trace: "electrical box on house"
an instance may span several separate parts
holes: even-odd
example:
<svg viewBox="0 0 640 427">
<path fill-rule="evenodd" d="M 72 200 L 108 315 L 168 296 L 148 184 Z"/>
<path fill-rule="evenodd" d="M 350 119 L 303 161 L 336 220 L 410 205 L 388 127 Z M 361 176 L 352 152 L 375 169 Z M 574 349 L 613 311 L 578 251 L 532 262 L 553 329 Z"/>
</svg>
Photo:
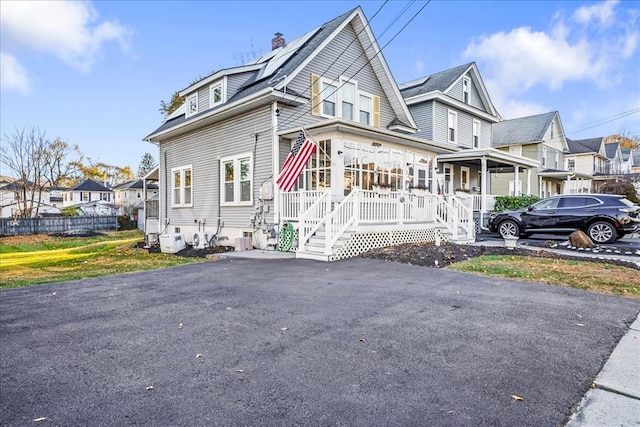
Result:
<svg viewBox="0 0 640 427">
<path fill-rule="evenodd" d="M 186 246 L 182 234 L 176 233 L 168 233 L 162 234 L 159 237 L 161 252 L 166 253 L 176 253 L 185 248 Z"/>
<path fill-rule="evenodd" d="M 273 186 L 272 182 L 264 182 L 260 188 L 259 192 L 259 196 L 261 200 L 273 200 Z"/>
</svg>

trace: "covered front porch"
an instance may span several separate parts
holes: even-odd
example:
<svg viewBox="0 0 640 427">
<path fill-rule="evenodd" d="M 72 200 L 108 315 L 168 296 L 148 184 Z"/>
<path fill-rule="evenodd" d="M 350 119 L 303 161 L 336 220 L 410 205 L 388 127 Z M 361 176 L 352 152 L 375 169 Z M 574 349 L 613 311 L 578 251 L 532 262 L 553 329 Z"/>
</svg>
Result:
<svg viewBox="0 0 640 427">
<path fill-rule="evenodd" d="M 438 182 L 444 194 L 456 194 L 465 205 L 475 213 L 479 226 L 483 225 L 487 213 L 493 210 L 496 195 L 510 195 L 531 194 L 533 181 L 532 171 L 539 166 L 539 162 L 529 158 L 513 155 L 506 152 L 490 148 L 485 149 L 468 149 L 455 153 L 439 155 L 437 159 L 438 163 Z M 495 177 L 503 177 L 503 179 L 495 179 Z"/>
<path fill-rule="evenodd" d="M 453 151 L 450 147 L 427 144 L 422 140 L 388 131 L 326 123 L 307 130 L 307 136 L 316 143 L 317 149 L 300 176 L 293 192 L 276 192 L 275 209 L 280 231 L 279 250 L 295 250 L 298 257 L 318 259 L 328 261 L 351 257 L 375 247 L 408 242 L 447 240 L 457 242 L 475 241 L 475 230 L 472 210 L 457 197 L 446 197 L 438 192 L 436 177 L 436 155 Z M 282 134 L 291 140 L 297 133 L 291 132 Z"/>
</svg>

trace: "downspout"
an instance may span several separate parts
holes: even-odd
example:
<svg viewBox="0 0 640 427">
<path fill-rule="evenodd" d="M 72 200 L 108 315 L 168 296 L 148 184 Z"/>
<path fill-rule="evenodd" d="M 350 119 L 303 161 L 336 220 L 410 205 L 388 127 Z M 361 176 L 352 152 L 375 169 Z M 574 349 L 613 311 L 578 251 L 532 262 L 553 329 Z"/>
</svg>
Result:
<svg viewBox="0 0 640 427">
<path fill-rule="evenodd" d="M 279 110 L 277 101 L 273 101 L 271 105 L 272 113 L 272 156 L 273 196 L 274 198 L 274 222 L 279 229 L 280 225 L 280 191 L 275 182 L 278 175 L 279 161 L 279 139 L 277 134 L 278 128 L 278 118 Z"/>
<path fill-rule="evenodd" d="M 483 231 L 490 231 L 490 229 L 484 226 L 484 216 L 486 209 L 486 204 L 487 182 L 488 182 L 487 177 L 487 161 L 486 156 L 482 156 L 481 161 L 482 182 L 481 183 L 481 206 L 479 220 L 479 228 Z"/>
</svg>

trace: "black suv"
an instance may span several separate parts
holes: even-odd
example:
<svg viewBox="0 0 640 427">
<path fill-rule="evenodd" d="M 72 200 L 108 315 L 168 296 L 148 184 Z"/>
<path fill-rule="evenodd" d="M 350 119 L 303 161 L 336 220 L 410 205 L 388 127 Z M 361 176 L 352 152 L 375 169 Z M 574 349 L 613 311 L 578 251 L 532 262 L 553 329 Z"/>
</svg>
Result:
<svg viewBox="0 0 640 427">
<path fill-rule="evenodd" d="M 496 232 L 503 236 L 513 236 L 526 235 L 534 233 L 557 234 L 569 234 L 578 229 L 583 231 L 596 243 L 610 243 L 629 233 L 640 229 L 640 207 L 627 199 L 623 196 L 607 194 L 576 194 L 574 195 L 559 195 L 544 199 L 524 209 L 491 214 L 489 218 L 489 227 L 491 231 Z"/>
</svg>

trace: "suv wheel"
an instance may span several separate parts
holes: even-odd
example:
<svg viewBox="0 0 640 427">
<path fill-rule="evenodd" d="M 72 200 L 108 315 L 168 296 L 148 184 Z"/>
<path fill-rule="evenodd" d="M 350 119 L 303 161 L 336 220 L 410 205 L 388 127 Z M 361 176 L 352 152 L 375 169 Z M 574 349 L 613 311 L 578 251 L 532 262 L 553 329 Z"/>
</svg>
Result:
<svg viewBox="0 0 640 427">
<path fill-rule="evenodd" d="M 611 223 L 604 221 L 598 221 L 590 225 L 587 229 L 587 234 L 594 242 L 599 243 L 611 243 L 615 241 L 617 237 L 617 233 L 615 229 Z"/>
<path fill-rule="evenodd" d="M 520 234 L 520 227 L 515 221 L 511 220 L 505 220 L 499 224 L 498 229 L 499 234 L 503 237 L 508 236 L 514 236 L 518 237 Z"/>
</svg>

